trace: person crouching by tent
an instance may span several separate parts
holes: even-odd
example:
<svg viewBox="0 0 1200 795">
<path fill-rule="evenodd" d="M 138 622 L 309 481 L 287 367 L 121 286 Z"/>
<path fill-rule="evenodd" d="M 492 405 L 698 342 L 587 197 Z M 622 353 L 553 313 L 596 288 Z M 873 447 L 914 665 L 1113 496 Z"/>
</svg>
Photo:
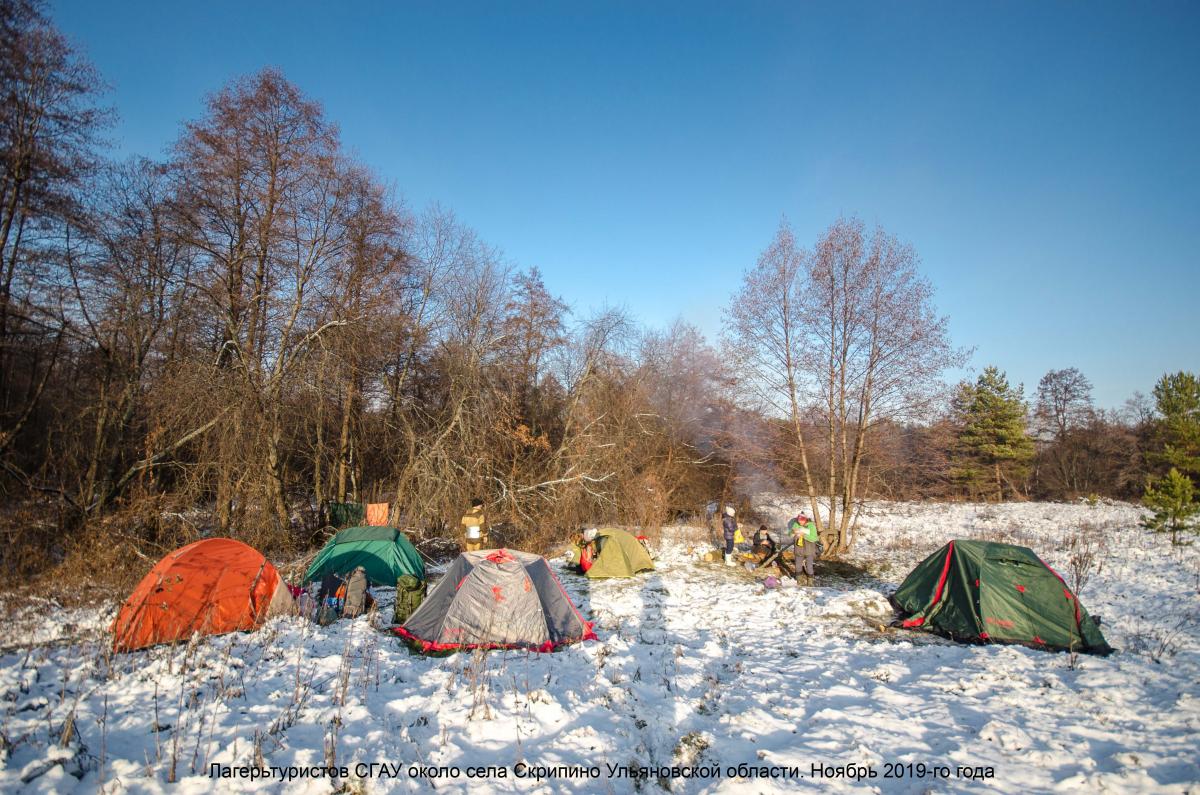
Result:
<svg viewBox="0 0 1200 795">
<path fill-rule="evenodd" d="M 726 566 L 735 566 L 733 554 L 738 528 L 735 518 L 735 509 L 731 506 L 726 506 L 724 510 L 724 515 L 722 519 L 722 526 L 724 541 L 724 561 Z"/>
<path fill-rule="evenodd" d="M 585 574 L 589 571 L 596 559 L 598 552 L 596 541 L 599 531 L 595 528 L 586 528 L 580 532 L 576 542 L 578 548 L 578 564 L 580 573 Z"/>
<path fill-rule="evenodd" d="M 461 519 L 461 524 L 463 528 L 463 549 L 468 552 L 488 548 L 488 529 L 483 507 L 482 499 L 477 498 L 472 500 L 471 507 Z"/>
<path fill-rule="evenodd" d="M 815 555 L 817 551 L 818 532 L 815 523 L 802 512 L 788 522 L 789 535 L 796 541 L 796 563 L 797 575 L 803 570 L 805 578 L 805 584 L 813 585 Z M 803 555 L 803 563 L 800 562 Z"/>
</svg>

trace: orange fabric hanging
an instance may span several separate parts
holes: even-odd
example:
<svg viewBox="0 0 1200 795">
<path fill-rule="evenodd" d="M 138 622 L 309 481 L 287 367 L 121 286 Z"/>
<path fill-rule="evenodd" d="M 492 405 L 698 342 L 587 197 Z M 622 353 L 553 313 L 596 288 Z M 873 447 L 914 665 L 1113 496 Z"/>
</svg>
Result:
<svg viewBox="0 0 1200 795">
<path fill-rule="evenodd" d="M 388 522 L 390 503 L 373 503 L 367 505 L 366 517 L 368 526 L 386 526 Z"/>
<path fill-rule="evenodd" d="M 119 610 L 111 628 L 114 635 L 114 651 L 127 651 L 164 643 L 186 640 L 195 632 L 207 635 L 255 629 L 271 615 L 286 611 L 294 603 L 274 566 L 257 550 L 233 539 L 215 538 L 192 543 L 168 554 L 145 576 Z"/>
</svg>

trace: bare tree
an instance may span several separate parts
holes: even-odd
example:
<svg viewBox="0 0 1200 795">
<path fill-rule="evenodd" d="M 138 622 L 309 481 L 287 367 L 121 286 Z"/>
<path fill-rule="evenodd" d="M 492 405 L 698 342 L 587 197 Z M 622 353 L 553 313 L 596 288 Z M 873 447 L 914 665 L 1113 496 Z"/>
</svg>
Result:
<svg viewBox="0 0 1200 795">
<path fill-rule="evenodd" d="M 732 398 L 725 389 L 724 366 L 718 354 L 695 327 L 678 321 L 662 332 L 646 332 L 640 341 L 637 381 L 641 386 L 644 404 L 639 415 L 643 431 L 639 434 L 646 481 L 642 486 L 641 501 L 651 492 L 660 498 L 653 503 L 662 521 L 669 512 L 694 511 L 722 490 L 730 474 L 728 463 L 715 453 L 725 441 L 726 426 L 733 412 Z"/>
<path fill-rule="evenodd" d="M 4 459 L 40 402 L 62 350 L 64 332 L 58 310 L 63 297 L 58 269 L 61 264 L 64 226 L 80 215 L 76 193 L 95 166 L 98 135 L 111 117 L 98 103 L 101 84 L 95 69 L 80 57 L 45 15 L 42 3 L 35 0 L 0 0 L 0 460 Z M 10 473 L 16 471 L 12 462 L 4 461 Z"/>
<path fill-rule="evenodd" d="M 917 271 L 919 260 L 914 250 L 879 228 L 868 232 L 860 220 L 843 218 L 832 226 L 817 245 L 810 272 L 812 289 L 806 294 L 808 324 L 814 331 L 809 360 L 822 366 L 820 383 L 826 411 L 830 525 L 835 550 L 848 550 L 857 507 L 860 473 L 871 432 L 880 422 L 913 420 L 925 414 L 943 389 L 940 377 L 945 370 L 965 362 L 965 354 L 950 345 L 945 318 L 937 315 L 932 304 L 932 287 Z"/>
<path fill-rule="evenodd" d="M 206 117 L 190 124 L 177 146 L 178 200 L 186 240 L 197 254 L 198 268 L 194 285 L 217 321 L 214 360 L 229 391 L 230 421 L 225 424 L 227 452 L 217 474 L 223 526 L 231 524 L 230 505 L 261 498 L 279 530 L 289 525 L 285 496 L 286 468 L 283 409 L 294 370 L 329 330 L 347 324 L 347 317 L 327 311 L 342 273 L 342 257 L 349 243 L 347 225 L 359 176 L 340 154 L 336 133 L 319 108 L 274 70 L 237 81 L 209 99 Z M 257 483 L 240 485 L 237 469 L 260 473 Z M 257 495 L 245 493 L 245 485 L 261 490 Z"/>
<path fill-rule="evenodd" d="M 731 308 L 727 339 L 748 380 L 776 407 L 782 402 L 792 423 L 812 509 L 832 555 L 851 548 L 863 470 L 874 428 L 883 423 L 919 418 L 942 393 L 941 373 L 965 360 L 966 354 L 950 345 L 945 319 L 934 312 L 931 285 L 917 273 L 918 258 L 912 249 L 878 227 L 868 232 L 858 219 L 840 219 L 825 232 L 810 255 L 798 250 L 785 224 L 755 270 L 749 273 Z M 825 480 L 821 492 L 813 487 L 813 471 L 804 442 L 802 400 L 820 421 Z M 816 497 L 826 497 L 827 519 L 821 523 Z"/>
<path fill-rule="evenodd" d="M 567 310 L 566 304 L 548 292 L 537 267 L 515 277 L 512 297 L 506 307 L 507 313 L 504 330 L 519 366 L 518 399 L 525 420 L 534 434 L 540 433 L 540 389 L 545 359 L 566 342 L 564 320 Z"/>
<path fill-rule="evenodd" d="M 1061 370 L 1050 370 L 1043 376 L 1038 385 L 1035 416 L 1043 436 L 1048 434 L 1059 440 L 1065 439 L 1069 432 L 1085 426 L 1091 418 L 1093 407 L 1091 393 L 1093 387 L 1084 374 L 1074 367 Z"/>
<path fill-rule="evenodd" d="M 165 371 L 176 366 L 178 344 L 195 294 L 188 284 L 191 262 L 173 228 L 169 204 L 169 187 L 165 168 L 149 161 L 137 160 L 109 170 L 96 193 L 100 198 L 83 234 L 88 243 L 67 258 L 73 300 L 68 317 L 86 343 L 94 378 L 90 449 L 86 452 L 83 478 L 78 490 L 78 504 L 90 513 L 104 508 L 144 467 L 129 459 L 136 418 L 145 416 L 148 393 L 163 384 Z M 193 432 L 193 426 L 169 430 L 161 415 L 157 421 L 164 447 Z M 122 463 L 135 468 L 119 472 Z"/>
<path fill-rule="evenodd" d="M 791 228 L 782 221 L 772 242 L 759 258 L 756 266 L 745 274 L 742 286 L 724 317 L 724 340 L 732 361 L 741 373 L 740 395 L 751 400 L 754 409 L 784 416 L 789 420 L 794 448 L 791 454 L 799 460 L 812 513 L 820 531 L 824 527 L 818 505 L 805 430 L 804 390 L 810 375 L 805 369 L 805 361 L 810 352 L 805 313 L 809 255 L 798 246 Z"/>
<path fill-rule="evenodd" d="M 1093 451 L 1098 418 L 1093 408 L 1090 382 L 1077 368 L 1048 371 L 1039 382 L 1034 413 L 1034 418 L 1040 450 L 1037 461 L 1037 478 L 1041 487 L 1066 496 L 1076 496 L 1089 490 L 1095 485 Z"/>
<path fill-rule="evenodd" d="M 483 494 L 490 477 L 487 465 L 490 435 L 504 396 L 490 376 L 490 369 L 503 360 L 504 342 L 503 324 L 511 273 L 497 252 L 446 213 L 434 212 L 419 225 L 422 238 L 414 248 L 418 282 L 405 354 L 394 369 L 392 421 L 399 433 L 400 456 L 394 470 L 394 511 L 404 510 L 412 520 L 442 521 L 464 507 L 465 494 Z"/>
</svg>

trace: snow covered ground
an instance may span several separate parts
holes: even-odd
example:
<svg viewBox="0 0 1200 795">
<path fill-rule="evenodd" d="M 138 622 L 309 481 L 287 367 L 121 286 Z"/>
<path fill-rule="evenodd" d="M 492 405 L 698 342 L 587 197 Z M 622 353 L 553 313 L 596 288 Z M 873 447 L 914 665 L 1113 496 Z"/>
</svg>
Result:
<svg viewBox="0 0 1200 795">
<path fill-rule="evenodd" d="M 703 530 L 670 527 L 661 534 L 658 570 L 631 581 L 591 582 L 563 573 L 570 596 L 595 623 L 599 639 L 545 655 L 509 652 L 422 658 L 362 619 L 321 628 L 297 618 L 276 619 L 256 633 L 206 639 L 191 646 L 116 656 L 107 654 L 104 630 L 115 608 L 56 612 L 45 620 L 14 621 L 0 651 L 0 791 L 87 792 L 331 791 L 579 791 L 624 792 L 663 787 L 680 792 L 838 791 L 851 792 L 1003 791 L 1200 792 L 1200 550 L 1176 548 L 1139 528 L 1140 509 L 1121 504 L 876 504 L 868 505 L 851 565 L 818 572 L 818 587 L 767 589 L 748 572 L 694 561 L 706 548 Z M 1080 536 L 1099 549 L 1098 567 L 1080 595 L 1119 652 L 1101 660 L 1007 646 L 963 646 L 921 633 L 882 628 L 892 617 L 886 597 L 916 562 L 956 536 L 990 538 L 1029 545 L 1070 580 L 1070 538 Z M 759 511 L 779 525 L 800 506 L 792 500 L 762 496 Z M 272 778 L 210 777 L 210 772 L 273 767 Z M 330 764 L 348 770 L 348 779 L 299 777 Z M 632 766 L 669 774 L 644 781 L 619 775 Z M 814 768 L 849 771 L 851 777 L 814 776 Z M 684 772 L 719 776 L 669 778 L 672 766 Z M 580 777 L 572 767 L 594 767 L 598 777 Z M 966 780 L 959 770 L 988 773 L 991 778 Z"/>
</svg>

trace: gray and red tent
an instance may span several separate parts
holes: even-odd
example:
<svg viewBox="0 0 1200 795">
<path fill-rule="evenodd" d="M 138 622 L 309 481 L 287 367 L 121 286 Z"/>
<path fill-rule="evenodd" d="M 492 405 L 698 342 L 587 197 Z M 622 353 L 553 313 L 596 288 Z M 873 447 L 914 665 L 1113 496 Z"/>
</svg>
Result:
<svg viewBox="0 0 1200 795">
<path fill-rule="evenodd" d="M 410 618 L 394 631 L 427 652 L 483 648 L 522 648 L 542 652 L 551 651 L 562 645 L 595 638 L 591 624 L 583 619 L 543 556 L 524 552 L 501 549 L 467 552 L 460 555 Z"/>
<path fill-rule="evenodd" d="M 923 561 L 909 575 L 891 599 L 904 617 L 901 627 L 922 628 L 965 641 L 1017 643 L 1039 648 L 1106 654 L 1112 651 L 1096 624 L 1061 577 L 1028 548 L 1006 544 L 971 540 L 954 540 Z"/>
</svg>

